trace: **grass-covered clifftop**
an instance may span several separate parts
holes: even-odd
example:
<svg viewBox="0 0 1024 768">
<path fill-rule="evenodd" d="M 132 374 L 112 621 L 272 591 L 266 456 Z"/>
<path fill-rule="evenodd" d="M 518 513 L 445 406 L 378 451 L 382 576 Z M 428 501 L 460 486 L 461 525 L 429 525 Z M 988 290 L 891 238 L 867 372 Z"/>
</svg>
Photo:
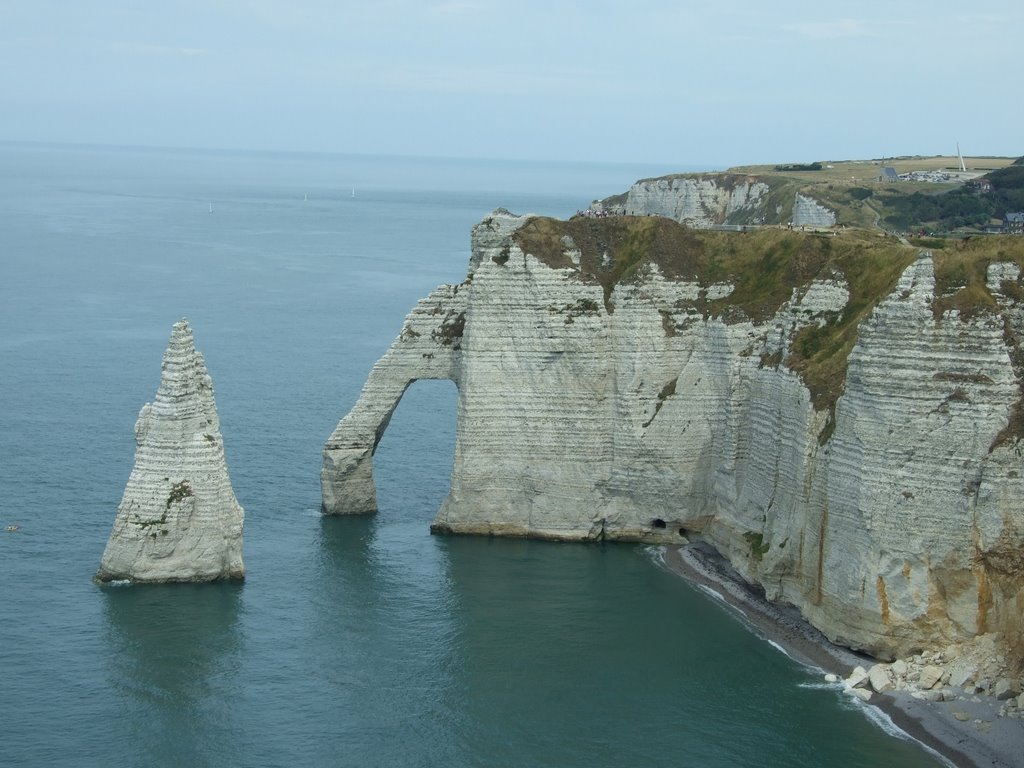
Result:
<svg viewBox="0 0 1024 768">
<path fill-rule="evenodd" d="M 838 224 L 850 227 L 869 228 L 878 227 L 894 231 L 911 232 L 921 230 L 943 234 L 981 231 L 993 218 L 1002 220 L 1007 212 L 1024 210 L 1024 158 L 988 157 L 966 157 L 967 172 L 960 172 L 958 157 L 922 157 L 917 156 L 863 161 L 846 161 L 739 166 L 720 173 L 671 174 L 660 178 L 668 181 L 681 178 L 714 179 L 727 190 L 739 179 L 754 179 L 770 187 L 769 199 L 757 207 L 756 214 L 741 211 L 729 217 L 727 224 L 784 224 L 791 220 L 796 194 L 810 197 L 835 213 Z M 892 182 L 879 179 L 886 167 L 914 178 Z M 626 193 L 601 200 L 604 207 L 614 208 L 625 203 Z M 988 181 L 983 188 L 966 182 Z"/>
<path fill-rule="evenodd" d="M 843 390 L 848 357 L 856 341 L 857 327 L 883 298 L 891 293 L 901 273 L 917 256 L 921 249 L 903 244 L 897 239 L 872 230 L 849 230 L 835 236 L 770 228 L 742 233 L 695 230 L 662 217 L 617 216 L 601 218 L 579 216 L 566 221 L 540 217 L 531 219 L 512 236 L 519 247 L 554 268 L 575 268 L 570 252 L 578 250 L 580 277 L 603 286 L 606 312 L 614 312 L 612 293 L 617 284 L 639 280 L 653 263 L 667 279 L 693 281 L 705 288 L 727 283 L 734 287 L 728 297 L 710 300 L 703 291 L 692 306 L 705 317 L 719 317 L 726 322 L 751 321 L 758 324 L 774 316 L 785 302 L 816 279 L 842 278 L 848 286 L 851 299 L 823 326 L 810 326 L 797 333 L 788 358 L 771 362 L 785 365 L 803 377 L 817 409 L 831 408 Z M 1006 236 L 951 241 L 949 247 L 934 252 L 937 296 L 935 304 L 937 322 L 946 309 L 957 308 L 964 317 L 995 309 L 995 301 L 984 284 L 987 265 L 995 261 L 1013 261 L 1024 267 L 1024 238 Z"/>
</svg>

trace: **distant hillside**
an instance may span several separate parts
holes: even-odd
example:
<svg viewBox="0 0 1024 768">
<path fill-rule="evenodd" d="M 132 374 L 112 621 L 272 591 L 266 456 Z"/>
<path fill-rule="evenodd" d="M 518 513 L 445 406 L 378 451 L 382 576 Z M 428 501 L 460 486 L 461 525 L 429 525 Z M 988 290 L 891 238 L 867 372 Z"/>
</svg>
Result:
<svg viewBox="0 0 1024 768">
<path fill-rule="evenodd" d="M 723 172 L 674 174 L 638 181 L 629 191 L 594 202 L 594 212 L 662 216 L 700 228 L 719 226 L 808 226 L 812 228 L 835 226 L 907 232 L 923 230 L 936 235 L 978 233 L 988 227 L 993 219 L 1004 219 L 1007 212 L 1024 211 L 1024 158 L 998 157 L 965 157 L 966 171 L 961 171 L 958 156 L 906 156 L 894 158 L 854 161 L 822 161 L 733 167 Z"/>
<path fill-rule="evenodd" d="M 994 171 L 982 177 L 991 183 L 991 191 L 981 192 L 976 184 L 963 186 L 938 194 L 919 191 L 907 194 L 894 185 L 881 191 L 876 198 L 885 211 L 881 221 L 888 229 L 907 230 L 923 227 L 941 231 L 950 231 L 962 228 L 981 228 L 993 218 L 1003 219 L 1008 211 L 1024 211 L 1024 158 L 1020 158 L 1008 167 Z"/>
</svg>

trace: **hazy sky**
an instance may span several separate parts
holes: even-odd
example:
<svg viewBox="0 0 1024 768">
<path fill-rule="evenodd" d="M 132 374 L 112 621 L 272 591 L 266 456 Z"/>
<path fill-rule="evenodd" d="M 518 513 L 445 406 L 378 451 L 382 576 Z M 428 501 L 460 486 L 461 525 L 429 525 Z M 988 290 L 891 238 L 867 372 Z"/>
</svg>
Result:
<svg viewBox="0 0 1024 768">
<path fill-rule="evenodd" d="M 0 140 L 18 140 L 508 158 L 624 161 L 715 166 L 748 162 L 782 162 L 954 152 L 957 140 L 966 154 L 1024 154 L 1024 100 L 1019 91 L 1024 4 L 1017 0 L 862 0 L 858 2 L 733 0 L 630 1 L 362 0 L 0 0 Z"/>
</svg>

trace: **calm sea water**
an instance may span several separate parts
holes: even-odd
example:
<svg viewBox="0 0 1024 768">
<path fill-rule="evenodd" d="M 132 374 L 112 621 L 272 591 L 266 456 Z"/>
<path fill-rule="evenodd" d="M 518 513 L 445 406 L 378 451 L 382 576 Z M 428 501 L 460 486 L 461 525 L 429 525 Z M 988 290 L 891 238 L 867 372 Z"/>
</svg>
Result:
<svg viewBox="0 0 1024 768">
<path fill-rule="evenodd" d="M 448 487 L 454 438 L 455 389 L 449 383 L 423 382 L 411 387 L 384 438 L 376 463 L 381 513 L 371 517 L 326 520 L 318 514 L 320 449 L 416 300 L 441 282 L 461 281 L 469 257 L 469 228 L 496 206 L 563 216 L 644 176 L 681 169 L 327 156 L 0 145 L 0 526 L 21 525 L 19 533 L 0 532 L 0 764 L 7 766 L 845 766 L 935 766 L 915 744 L 889 736 L 852 703 L 746 629 L 732 614 L 653 563 L 652 553 L 638 547 L 431 537 L 427 528 Z M 99 588 L 91 583 L 133 461 L 133 423 L 142 404 L 154 397 L 170 325 L 187 314 L 214 381 L 234 490 L 246 511 L 246 583 Z"/>
</svg>

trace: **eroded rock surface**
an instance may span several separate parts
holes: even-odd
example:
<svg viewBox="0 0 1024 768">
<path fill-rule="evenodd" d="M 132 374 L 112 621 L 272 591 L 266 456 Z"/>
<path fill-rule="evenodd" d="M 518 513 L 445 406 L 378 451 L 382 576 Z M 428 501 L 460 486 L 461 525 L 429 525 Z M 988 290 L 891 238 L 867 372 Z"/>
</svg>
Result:
<svg viewBox="0 0 1024 768">
<path fill-rule="evenodd" d="M 1019 649 L 1024 631 L 1024 523 L 1021 448 L 1021 287 L 1018 253 L 989 267 L 987 294 L 973 306 L 959 306 L 936 285 L 935 259 L 894 244 L 879 252 L 870 233 L 848 246 L 843 239 L 782 232 L 728 235 L 668 230 L 652 218 L 614 217 L 554 224 L 497 211 L 475 228 L 470 277 L 461 286 L 442 286 L 411 313 L 401 334 L 373 371 L 354 410 L 335 428 L 323 455 L 324 512 L 339 514 L 374 510 L 371 463 L 376 444 L 404 389 L 417 378 L 451 378 L 459 388 L 457 440 L 450 493 L 437 516 L 433 530 L 459 533 L 662 542 L 702 538 L 715 546 L 747 580 L 763 586 L 769 598 L 793 604 L 832 640 L 888 659 L 995 631 Z M 746 272 L 726 275 L 720 261 L 742 256 L 754 252 Z M 653 258 L 665 236 L 679 244 L 673 253 Z M 893 274 L 887 283 L 873 278 L 881 268 Z"/>
<path fill-rule="evenodd" d="M 776 178 L 730 173 L 714 173 L 671 176 L 641 180 L 633 184 L 626 193 L 595 201 L 590 208 L 593 213 L 639 216 L 660 216 L 700 229 L 733 225 L 787 224 L 798 227 L 827 228 L 835 226 L 837 221 L 836 213 L 809 195 L 798 192 L 780 190 L 785 182 Z"/>
<path fill-rule="evenodd" d="M 596 202 L 593 206 L 594 210 L 629 215 L 659 215 L 694 227 L 703 228 L 724 224 L 737 217 L 745 223 L 762 220 L 769 203 L 770 185 L 754 177 L 725 174 L 712 174 L 704 176 L 693 175 L 641 180 L 634 184 L 624 196 Z"/>
<path fill-rule="evenodd" d="M 125 579 L 139 582 L 203 581 L 243 577 L 242 542 L 244 512 L 236 499 L 229 479 L 211 379 L 201 354 L 195 348 L 191 329 L 185 319 L 175 324 L 163 359 L 161 382 L 154 402 L 143 406 L 135 426 L 136 450 L 134 463 L 96 579 L 102 582 Z"/>
<path fill-rule="evenodd" d="M 836 213 L 809 196 L 797 194 L 795 200 L 793 215 L 793 225 L 823 228 L 833 227 L 836 223 Z"/>
</svg>

